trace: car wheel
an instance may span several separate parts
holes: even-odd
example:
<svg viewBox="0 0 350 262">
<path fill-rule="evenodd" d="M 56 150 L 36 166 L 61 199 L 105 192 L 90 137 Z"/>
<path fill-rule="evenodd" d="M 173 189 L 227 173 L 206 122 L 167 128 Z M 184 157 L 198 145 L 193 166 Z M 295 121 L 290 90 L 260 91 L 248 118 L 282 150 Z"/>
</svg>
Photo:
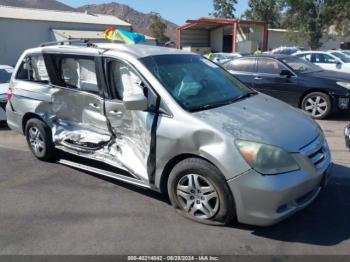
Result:
<svg viewBox="0 0 350 262">
<path fill-rule="evenodd" d="M 225 225 L 233 220 L 235 212 L 233 197 L 226 181 L 217 168 L 206 161 L 198 158 L 189 158 L 178 163 L 171 172 L 168 181 L 168 192 L 171 203 L 182 215 L 198 222 L 215 225 Z"/>
<path fill-rule="evenodd" d="M 326 94 L 321 92 L 314 92 L 305 96 L 302 102 L 302 109 L 308 113 L 309 113 L 312 118 L 317 119 L 324 119 L 329 116 L 332 110 L 332 105 L 330 97 Z"/>
<path fill-rule="evenodd" d="M 54 160 L 56 155 L 56 150 L 52 141 L 50 128 L 42 121 L 34 118 L 29 120 L 26 125 L 25 132 L 27 142 L 34 156 L 40 160 L 47 161 Z"/>
</svg>

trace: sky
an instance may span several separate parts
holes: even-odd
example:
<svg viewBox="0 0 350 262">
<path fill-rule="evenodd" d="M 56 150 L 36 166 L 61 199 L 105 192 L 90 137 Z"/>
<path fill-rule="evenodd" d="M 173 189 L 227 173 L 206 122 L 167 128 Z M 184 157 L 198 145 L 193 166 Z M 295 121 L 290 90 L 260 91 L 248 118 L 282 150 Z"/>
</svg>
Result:
<svg viewBox="0 0 350 262">
<path fill-rule="evenodd" d="M 213 11 L 212 0 L 177 0 L 173 1 L 167 0 L 58 0 L 63 3 L 71 6 L 76 7 L 89 4 L 94 4 L 109 3 L 113 1 L 119 3 L 128 5 L 136 10 L 144 13 L 148 13 L 152 11 L 160 13 L 162 17 L 179 25 L 184 24 L 186 20 L 191 19 L 195 19 L 204 16 L 206 16 Z M 247 5 L 248 0 L 238 0 L 238 4 L 236 6 L 236 16 L 238 17 L 247 9 L 248 3 Z"/>
</svg>

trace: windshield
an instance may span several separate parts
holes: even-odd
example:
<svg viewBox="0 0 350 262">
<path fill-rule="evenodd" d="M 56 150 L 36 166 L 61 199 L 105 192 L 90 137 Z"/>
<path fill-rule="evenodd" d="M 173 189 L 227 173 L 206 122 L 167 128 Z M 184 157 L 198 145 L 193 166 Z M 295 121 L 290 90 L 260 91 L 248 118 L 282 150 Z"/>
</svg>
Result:
<svg viewBox="0 0 350 262">
<path fill-rule="evenodd" d="M 161 55 L 142 58 L 141 61 L 154 75 L 181 106 L 186 110 L 192 112 L 216 107 L 231 103 L 237 100 L 256 92 L 250 89 L 245 86 L 226 71 L 214 63 L 200 56 L 188 54 L 190 55 Z"/>
<path fill-rule="evenodd" d="M 11 76 L 12 74 L 12 70 L 10 69 L 0 69 L 0 84 L 7 83 L 11 82 L 10 81 Z"/>
<path fill-rule="evenodd" d="M 295 57 L 287 57 L 282 59 L 282 61 L 290 67 L 297 73 L 309 73 L 322 71 L 324 70 L 320 67 L 316 65 L 302 59 Z"/>
<path fill-rule="evenodd" d="M 332 54 L 338 58 L 343 62 L 346 63 L 350 63 L 350 57 L 342 53 L 338 52 L 333 52 L 330 54 Z"/>
</svg>

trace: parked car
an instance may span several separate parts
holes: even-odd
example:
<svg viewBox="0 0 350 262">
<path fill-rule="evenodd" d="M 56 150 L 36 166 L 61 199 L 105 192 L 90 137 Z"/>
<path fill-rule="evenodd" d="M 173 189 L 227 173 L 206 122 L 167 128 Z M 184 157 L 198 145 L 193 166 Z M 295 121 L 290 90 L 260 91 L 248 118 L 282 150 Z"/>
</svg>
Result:
<svg viewBox="0 0 350 262">
<path fill-rule="evenodd" d="M 222 65 L 237 58 L 242 57 L 243 56 L 239 53 L 211 53 L 211 54 L 204 56 L 207 58 L 218 64 Z"/>
<path fill-rule="evenodd" d="M 253 88 L 258 91 L 282 100 L 294 106 L 302 109 L 316 119 L 322 119 L 327 117 L 333 112 L 340 110 L 345 110 L 349 108 L 350 86 L 350 75 L 338 72 L 326 71 L 319 67 L 313 64 L 293 56 L 277 55 L 269 56 L 255 56 L 240 58 L 225 65 L 226 69 L 248 86 Z"/>
<path fill-rule="evenodd" d="M 340 58 L 336 55 L 326 51 L 307 51 L 303 52 L 299 52 L 292 55 L 298 57 L 315 64 L 326 70 L 336 71 L 339 72 L 350 73 L 350 60 L 348 57 L 344 56 Z"/>
<path fill-rule="evenodd" d="M 2 124 L 6 122 L 6 114 L 5 109 L 7 101 L 7 93 L 10 80 L 13 70 L 13 68 L 9 66 L 5 65 L 0 65 L 0 124 Z"/>
<path fill-rule="evenodd" d="M 345 127 L 345 139 L 346 147 L 350 149 L 350 123 L 349 125 Z"/>
<path fill-rule="evenodd" d="M 172 204 L 183 215 L 196 221 L 214 224 L 228 224 L 235 216 L 240 222 L 258 225 L 269 225 L 277 222 L 304 208 L 315 199 L 326 182 L 330 173 L 331 155 L 327 142 L 319 126 L 305 114 L 278 100 L 248 88 L 222 68 L 202 56 L 173 49 L 139 45 L 99 44 L 93 47 L 50 45 L 25 51 L 18 63 L 10 87 L 7 107 L 8 125 L 14 130 L 23 133 L 33 154 L 40 160 L 56 159 L 58 149 L 77 156 L 59 160 L 60 163 L 168 194 Z"/>
<path fill-rule="evenodd" d="M 307 49 L 303 47 L 293 46 L 295 47 L 282 47 L 276 48 L 270 51 L 264 52 L 264 54 L 269 55 L 280 54 L 287 55 L 291 55 L 297 52 L 304 51 Z"/>
</svg>

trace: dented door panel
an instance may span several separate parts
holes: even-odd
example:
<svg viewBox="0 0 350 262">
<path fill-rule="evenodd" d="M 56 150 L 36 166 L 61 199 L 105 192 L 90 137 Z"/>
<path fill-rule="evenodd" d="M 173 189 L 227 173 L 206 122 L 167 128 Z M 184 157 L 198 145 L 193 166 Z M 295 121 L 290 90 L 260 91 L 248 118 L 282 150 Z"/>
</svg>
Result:
<svg viewBox="0 0 350 262">
<path fill-rule="evenodd" d="M 147 162 L 150 151 L 151 131 L 153 119 L 153 115 L 147 112 L 133 111 L 126 110 L 122 102 L 117 100 L 106 101 L 106 114 L 109 121 L 116 140 L 115 142 L 117 147 L 117 159 L 125 168 L 143 180 L 148 181 Z"/>
</svg>

